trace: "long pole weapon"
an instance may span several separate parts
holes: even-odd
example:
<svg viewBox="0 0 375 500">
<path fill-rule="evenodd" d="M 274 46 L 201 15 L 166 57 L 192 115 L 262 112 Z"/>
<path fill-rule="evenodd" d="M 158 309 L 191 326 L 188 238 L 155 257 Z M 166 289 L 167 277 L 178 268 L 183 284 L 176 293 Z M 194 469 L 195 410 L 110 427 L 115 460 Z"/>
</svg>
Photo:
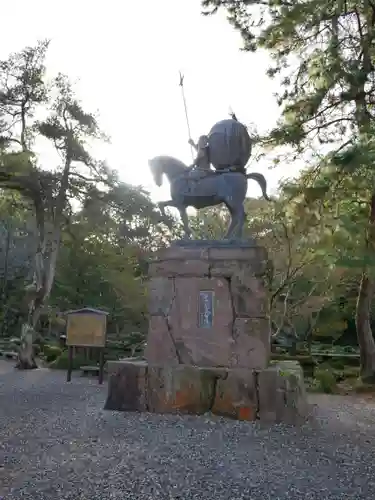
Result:
<svg viewBox="0 0 375 500">
<path fill-rule="evenodd" d="M 191 138 L 191 133 L 188 115 L 186 100 L 184 89 L 184 74 L 183 76 L 180 70 L 179 74 L 180 78 L 179 85 L 181 87 L 181 91 L 183 100 L 184 107 L 186 120 L 189 137 L 190 140 Z M 192 145 L 190 145 L 192 157 L 192 158 L 194 162 L 194 151 Z"/>
</svg>

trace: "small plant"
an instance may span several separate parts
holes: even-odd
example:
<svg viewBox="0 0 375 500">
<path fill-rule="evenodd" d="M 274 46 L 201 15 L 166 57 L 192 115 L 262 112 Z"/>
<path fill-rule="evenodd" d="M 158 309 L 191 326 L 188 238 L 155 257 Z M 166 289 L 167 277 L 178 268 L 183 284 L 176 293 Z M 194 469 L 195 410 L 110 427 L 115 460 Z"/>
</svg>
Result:
<svg viewBox="0 0 375 500">
<path fill-rule="evenodd" d="M 338 391 L 336 378 L 332 370 L 326 367 L 324 368 L 320 367 L 315 370 L 313 386 L 313 390 L 317 392 L 322 392 L 328 394 L 333 394 Z"/>
<path fill-rule="evenodd" d="M 48 363 L 52 362 L 55 360 L 62 354 L 63 350 L 58 346 L 45 345 L 43 348 L 44 357 Z"/>
<path fill-rule="evenodd" d="M 67 370 L 68 368 L 68 351 L 63 351 L 49 366 L 50 368 L 55 369 Z M 74 355 L 72 364 L 73 370 L 78 370 L 82 365 L 86 365 L 87 361 L 84 356 L 80 355 Z"/>
</svg>

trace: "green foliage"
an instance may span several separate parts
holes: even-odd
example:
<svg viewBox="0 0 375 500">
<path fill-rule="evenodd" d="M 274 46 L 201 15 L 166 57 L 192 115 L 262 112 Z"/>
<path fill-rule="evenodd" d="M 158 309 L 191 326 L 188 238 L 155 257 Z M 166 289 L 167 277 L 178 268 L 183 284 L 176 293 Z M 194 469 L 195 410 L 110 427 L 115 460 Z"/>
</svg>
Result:
<svg viewBox="0 0 375 500">
<path fill-rule="evenodd" d="M 336 393 L 338 389 L 337 386 L 336 378 L 332 370 L 328 368 L 322 368 L 320 367 L 315 370 L 314 377 L 314 383 L 313 387 L 315 391 L 330 394 Z"/>
<path fill-rule="evenodd" d="M 64 327 L 58 316 L 58 311 L 87 306 L 105 309 L 110 313 L 109 334 L 118 333 L 128 329 L 137 330 L 145 328 L 146 300 L 144 281 L 149 253 L 167 243 L 174 219 L 164 216 L 161 223 L 160 212 L 143 188 L 122 183 L 115 171 L 93 155 L 94 142 L 107 140 L 95 115 L 87 111 L 77 98 L 69 79 L 60 73 L 53 79 L 47 78 L 45 60 L 48 42 L 40 42 L 34 47 L 29 47 L 0 62 L 0 222 L 0 291 L 2 298 L 0 305 L 0 335 L 18 334 L 21 323 L 28 320 L 36 323 L 41 332 L 57 337 Z M 52 170 L 34 150 L 35 140 L 49 141 L 56 153 L 56 167 Z"/>
<path fill-rule="evenodd" d="M 2 223 L 0 253 L 0 321 L 2 335 L 16 334 L 29 309 L 28 285 L 37 278 L 35 248 L 42 248 L 42 266 L 39 331 L 55 341 L 65 328 L 60 312 L 86 306 L 109 311 L 108 338 L 116 338 L 123 352 L 138 352 L 143 349 L 147 327 L 147 297 L 146 280 L 148 261 L 153 252 L 179 235 L 179 227 L 171 217 L 164 218 L 143 188 L 122 183 L 117 173 L 93 155 L 92 142 L 106 139 L 95 115 L 84 109 L 67 78 L 61 75 L 50 81 L 45 76 L 44 59 L 47 43 L 13 56 L 0 66 L 0 90 L 9 84 L 13 91 L 0 93 L 0 219 Z M 361 81 L 360 70 L 366 61 L 355 47 L 342 54 L 333 55 L 334 26 L 317 35 L 321 42 L 318 49 L 308 37 L 333 20 L 324 18 L 331 8 L 320 0 L 290 2 L 224 2 L 231 21 L 243 36 L 246 49 L 265 48 L 273 54 L 275 66 L 269 73 L 282 79 L 283 93 L 279 97 L 282 113 L 279 124 L 261 143 L 266 146 L 293 145 L 292 156 L 309 150 L 309 164 L 295 180 L 282 183 L 274 203 L 255 199 L 247 200 L 248 223 L 245 236 L 255 237 L 267 250 L 272 261 L 267 277 L 269 311 L 274 335 L 290 349 L 302 342 L 310 351 L 314 342 L 336 343 L 346 331 L 355 311 L 359 280 L 364 267 L 371 273 L 374 267 L 373 246 L 368 244 L 368 210 L 373 188 L 372 166 L 375 161 L 373 131 L 358 107 L 348 93 L 354 82 Z M 190 218 L 195 237 L 213 239 L 222 237 L 228 222 L 226 212 L 215 208 L 200 211 Z M 33 149 L 34 141 L 41 137 L 52 144 L 58 154 L 56 170 L 50 171 Z M 54 346 L 44 346 L 44 352 L 48 360 L 56 358 L 53 366 L 67 368 L 67 354 Z M 24 129 L 10 126 L 10 117 L 20 113 L 19 97 L 28 95 Z M 206 0 L 204 6 L 218 8 L 223 2 Z M 357 70 L 350 62 L 349 54 L 356 55 Z M 326 145 L 323 154 L 317 148 L 323 141 Z M 259 7 L 266 14 L 260 20 Z M 47 291 L 46 283 L 53 283 L 52 289 Z M 345 61 L 337 66 L 338 56 Z M 77 367 L 86 362 L 78 359 Z"/>
<path fill-rule="evenodd" d="M 270 77 L 279 79 L 281 91 L 277 97 L 281 110 L 281 115 L 276 127 L 263 139 L 263 144 L 285 154 L 285 149 L 292 160 L 305 158 L 311 165 L 292 186 L 289 206 L 294 210 L 293 215 L 323 229 L 316 236 L 314 247 L 321 257 L 323 266 L 328 266 L 345 279 L 340 282 L 341 294 L 337 290 L 335 294 L 352 298 L 354 283 L 360 283 L 356 311 L 357 334 L 361 350 L 362 376 L 375 377 L 374 340 L 368 326 L 371 320 L 371 307 L 375 278 L 375 188 L 373 172 L 375 146 L 374 135 L 374 87 L 371 83 L 375 76 L 375 6 L 370 2 L 326 2 L 322 0 L 270 1 L 258 0 L 202 0 L 205 14 L 214 14 L 221 8 L 226 10 L 228 20 L 242 36 L 245 50 L 265 49 L 272 58 L 273 66 L 267 71 Z"/>
<path fill-rule="evenodd" d="M 49 345 L 44 345 L 43 348 L 43 353 L 45 358 L 48 363 L 50 363 L 54 361 L 59 357 L 60 357 L 63 352 L 63 349 L 57 346 Z"/>
<path fill-rule="evenodd" d="M 68 356 L 68 352 L 69 351 L 65 350 L 52 362 L 48 365 L 51 369 L 66 370 L 68 369 L 68 363 L 69 365 Z M 81 366 L 87 365 L 87 361 L 83 355 L 76 355 L 73 357 L 72 368 L 74 370 L 79 370 Z"/>
</svg>

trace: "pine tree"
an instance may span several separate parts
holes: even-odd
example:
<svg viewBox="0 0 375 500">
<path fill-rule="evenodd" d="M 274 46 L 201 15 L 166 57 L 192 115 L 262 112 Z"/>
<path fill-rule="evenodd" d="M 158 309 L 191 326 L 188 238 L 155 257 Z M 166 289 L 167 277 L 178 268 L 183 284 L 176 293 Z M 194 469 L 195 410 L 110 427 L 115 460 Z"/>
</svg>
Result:
<svg viewBox="0 0 375 500">
<path fill-rule="evenodd" d="M 315 164 L 319 179 L 322 199 L 330 191 L 335 191 L 342 181 L 348 177 L 358 181 L 354 188 L 366 195 L 369 218 L 363 241 L 365 259 L 361 260 L 362 274 L 356 313 L 356 322 L 358 339 L 361 350 L 361 372 L 364 379 L 375 378 L 375 346 L 370 323 L 370 314 L 375 285 L 372 268 L 375 254 L 375 187 L 372 172 L 375 148 L 373 137 L 375 112 L 375 75 L 373 63 L 375 55 L 375 3 L 369 0 L 338 0 L 334 1 L 310 0 L 202 0 L 205 15 L 213 14 L 223 7 L 226 11 L 229 22 L 241 33 L 246 51 L 265 49 L 272 57 L 273 65 L 268 71 L 268 76 L 280 78 L 282 91 L 278 96 L 281 113 L 280 121 L 267 138 L 268 145 L 279 146 L 291 146 L 296 154 L 300 154 L 311 149 L 328 152 L 323 161 L 324 173 L 320 164 Z M 305 185 L 300 187 L 306 197 L 307 191 Z"/>
</svg>

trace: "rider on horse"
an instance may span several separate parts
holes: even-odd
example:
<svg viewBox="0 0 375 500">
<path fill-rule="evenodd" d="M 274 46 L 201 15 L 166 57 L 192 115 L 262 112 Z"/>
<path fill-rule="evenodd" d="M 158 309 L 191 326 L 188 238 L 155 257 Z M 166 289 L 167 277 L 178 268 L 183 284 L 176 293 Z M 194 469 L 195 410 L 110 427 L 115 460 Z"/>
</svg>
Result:
<svg viewBox="0 0 375 500">
<path fill-rule="evenodd" d="M 208 136 L 204 135 L 199 138 L 196 145 L 192 139 L 189 139 L 189 143 L 197 152 L 196 158 L 192 166 L 194 171 L 199 171 L 206 174 L 210 173 L 237 172 L 247 175 L 245 166 L 251 154 L 251 141 L 245 126 L 239 122 L 234 113 L 231 113 L 231 119 L 221 121 L 213 126 Z M 211 168 L 211 164 L 216 168 L 213 172 Z"/>
<path fill-rule="evenodd" d="M 209 145 L 207 136 L 204 135 L 199 137 L 197 144 L 190 138 L 188 143 L 197 151 L 197 155 L 192 166 L 192 168 L 196 167 L 197 169 L 202 170 L 207 172 L 210 171 L 212 172 L 209 156 Z"/>
</svg>

